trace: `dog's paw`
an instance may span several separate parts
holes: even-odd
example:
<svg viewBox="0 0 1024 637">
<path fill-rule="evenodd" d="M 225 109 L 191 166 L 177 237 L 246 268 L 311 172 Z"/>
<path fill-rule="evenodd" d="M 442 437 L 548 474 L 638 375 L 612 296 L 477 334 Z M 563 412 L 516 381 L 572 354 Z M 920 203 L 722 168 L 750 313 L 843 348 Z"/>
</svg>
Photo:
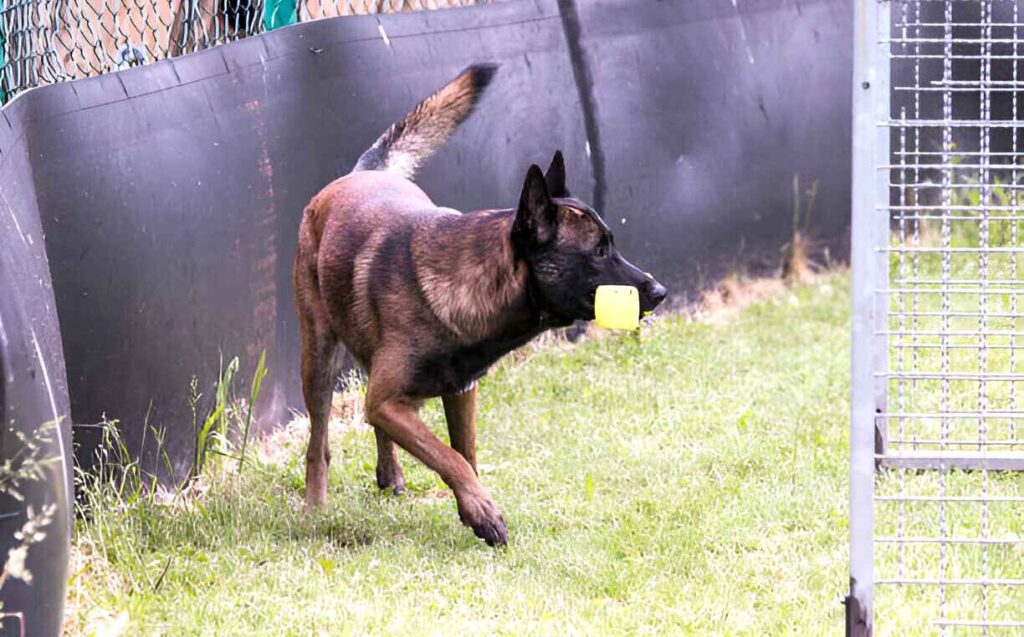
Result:
<svg viewBox="0 0 1024 637">
<path fill-rule="evenodd" d="M 392 495 L 399 496 L 405 494 L 407 491 L 403 475 L 400 473 L 382 474 L 378 469 L 376 477 L 377 486 L 382 490 L 391 490 Z"/>
<path fill-rule="evenodd" d="M 392 480 L 385 480 L 377 479 L 377 486 L 382 490 L 390 490 L 391 494 L 395 496 L 400 496 L 408 493 L 403 478 L 400 477 Z"/>
<path fill-rule="evenodd" d="M 472 528 L 476 536 L 482 539 L 490 546 L 503 545 L 507 544 L 508 538 L 507 526 L 496 504 L 487 495 L 457 497 L 459 516 L 463 524 Z"/>
<path fill-rule="evenodd" d="M 508 533 L 506 525 L 500 513 L 495 521 L 487 521 L 480 525 L 473 526 L 473 530 L 476 536 L 484 540 L 490 546 L 503 546 L 507 544 L 508 540 Z"/>
</svg>

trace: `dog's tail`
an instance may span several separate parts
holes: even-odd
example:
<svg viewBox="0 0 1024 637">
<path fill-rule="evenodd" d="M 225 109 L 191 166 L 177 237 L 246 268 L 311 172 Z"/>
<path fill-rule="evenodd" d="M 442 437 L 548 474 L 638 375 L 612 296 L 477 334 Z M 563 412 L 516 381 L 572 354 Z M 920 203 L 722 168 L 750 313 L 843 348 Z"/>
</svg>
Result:
<svg viewBox="0 0 1024 637">
<path fill-rule="evenodd" d="M 497 70 L 496 64 L 477 64 L 468 67 L 455 79 L 419 103 L 412 111 L 382 134 L 371 147 L 362 154 L 353 171 L 390 171 L 411 180 L 419 165 L 441 147 L 459 125 L 470 115 Z"/>
</svg>

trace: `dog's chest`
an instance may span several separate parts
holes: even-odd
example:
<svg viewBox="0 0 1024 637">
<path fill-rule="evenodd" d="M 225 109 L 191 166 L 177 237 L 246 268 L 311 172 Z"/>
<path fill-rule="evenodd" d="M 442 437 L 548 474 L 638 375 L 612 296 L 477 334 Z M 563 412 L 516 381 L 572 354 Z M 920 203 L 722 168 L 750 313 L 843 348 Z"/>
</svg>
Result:
<svg viewBox="0 0 1024 637">
<path fill-rule="evenodd" d="M 540 332 L 532 330 L 526 333 L 476 344 L 459 346 L 434 352 L 421 358 L 415 369 L 412 393 L 425 396 L 435 396 L 461 392 L 484 375 L 495 362 L 509 352 L 525 344 Z"/>
</svg>

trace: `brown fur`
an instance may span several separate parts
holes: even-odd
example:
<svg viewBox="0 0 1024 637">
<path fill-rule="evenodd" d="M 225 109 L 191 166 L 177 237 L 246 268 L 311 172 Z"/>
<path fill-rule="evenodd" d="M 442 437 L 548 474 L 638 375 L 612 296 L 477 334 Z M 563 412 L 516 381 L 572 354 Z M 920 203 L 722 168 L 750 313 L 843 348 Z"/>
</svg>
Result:
<svg viewBox="0 0 1024 637">
<path fill-rule="evenodd" d="M 411 180 L 420 164 L 443 145 L 455 130 L 472 112 L 483 91 L 491 80 L 496 69 L 494 65 L 475 65 L 468 68 L 452 81 L 421 102 L 401 120 L 393 125 L 360 157 L 354 170 L 386 170 Z"/>
<path fill-rule="evenodd" d="M 301 224 L 293 275 L 302 342 L 302 385 L 311 425 L 306 457 L 306 505 L 313 508 L 326 504 L 330 453 L 327 437 L 327 422 L 338 365 L 339 344 L 368 372 L 365 415 L 375 430 L 378 452 L 377 485 L 400 493 L 405 487 L 396 444 L 434 470 L 454 492 L 461 520 L 490 544 L 505 544 L 508 533 L 500 511 L 476 475 L 476 382 L 497 359 L 550 328 L 593 318 L 593 294 L 598 284 L 634 284 L 641 292 L 641 309 L 652 310 L 664 297 L 665 289 L 616 253 L 610 231 L 591 208 L 568 195 L 563 157 L 557 152 L 546 175 L 535 165 L 528 170 L 518 208 L 480 211 L 466 214 L 434 205 L 424 192 L 406 178 L 421 159 L 438 147 L 475 104 L 495 68 L 477 64 L 428 99 L 386 133 L 363 156 L 352 173 L 329 184 L 308 203 Z M 446 445 L 428 429 L 416 414 L 424 399 L 442 397 L 452 446 Z"/>
<path fill-rule="evenodd" d="M 435 206 L 415 184 L 386 172 L 355 172 L 332 183 L 310 202 L 302 219 L 294 279 L 303 343 L 303 382 L 311 423 L 311 438 L 307 458 L 307 505 L 313 507 L 325 504 L 327 469 L 331 460 L 326 437 L 326 415 L 336 369 L 333 362 L 340 342 L 369 373 L 366 413 L 378 436 L 378 485 L 400 492 L 405 484 L 393 443 L 397 442 L 438 473 L 455 492 L 463 520 L 489 541 L 505 541 L 504 521 L 475 473 L 475 388 L 462 394 L 463 387 L 433 387 L 416 379 L 417 367 L 424 357 L 512 334 L 534 334 L 526 306 L 526 267 L 514 259 L 511 238 L 512 211 L 485 211 L 463 216 Z M 455 452 L 444 444 L 421 423 L 415 412 L 423 399 L 439 394 L 443 397 Z"/>
</svg>

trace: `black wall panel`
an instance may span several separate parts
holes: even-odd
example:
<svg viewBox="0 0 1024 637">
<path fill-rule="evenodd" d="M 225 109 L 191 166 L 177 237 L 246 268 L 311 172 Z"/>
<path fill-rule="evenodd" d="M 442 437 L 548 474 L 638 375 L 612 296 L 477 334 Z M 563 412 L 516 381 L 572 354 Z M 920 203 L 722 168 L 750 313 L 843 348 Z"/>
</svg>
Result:
<svg viewBox="0 0 1024 637">
<path fill-rule="evenodd" d="M 780 247 L 791 238 L 794 175 L 804 189 L 818 182 L 811 235 L 836 258 L 846 254 L 849 208 L 850 104 L 850 8 L 845 2 L 769 0 L 750 2 L 656 2 L 540 0 L 507 2 L 456 10 L 335 19 L 293 26 L 212 50 L 111 75 L 33 90 L 4 109 L 21 113 L 35 198 L 23 214 L 38 214 L 44 229 L 64 347 L 73 421 L 85 425 L 118 418 L 132 448 L 155 466 L 154 428 L 162 428 L 175 474 L 183 474 L 192 458 L 193 433 L 187 386 L 195 374 L 207 399 L 212 395 L 220 357 L 241 356 L 244 385 L 261 351 L 267 351 L 270 371 L 258 409 L 264 423 L 277 422 L 289 407 L 300 408 L 297 329 L 289 281 L 297 228 L 303 205 L 324 183 L 343 174 L 384 128 L 469 63 L 494 60 L 503 66 L 477 112 L 421 173 L 419 183 L 439 203 L 463 209 L 514 205 L 528 164 L 545 164 L 557 148 L 567 153 L 570 186 L 580 197 L 600 201 L 626 255 L 656 273 L 681 300 L 729 269 L 777 267 Z M 82 459 L 92 444 L 81 427 Z"/>
</svg>

